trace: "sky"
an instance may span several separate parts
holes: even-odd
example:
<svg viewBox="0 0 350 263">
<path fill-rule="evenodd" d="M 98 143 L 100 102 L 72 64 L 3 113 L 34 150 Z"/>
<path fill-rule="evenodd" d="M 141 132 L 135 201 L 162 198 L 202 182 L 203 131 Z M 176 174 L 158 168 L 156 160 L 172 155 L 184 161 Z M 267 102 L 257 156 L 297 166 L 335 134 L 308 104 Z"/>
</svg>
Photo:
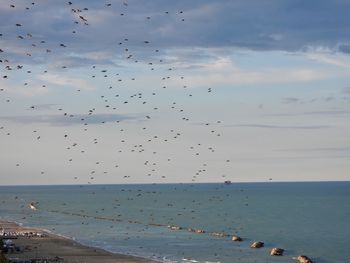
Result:
<svg viewBox="0 0 350 263">
<path fill-rule="evenodd" d="M 296 0 L 213 0 L 174 1 L 154 0 L 100 1 L 0 0 L 0 185 L 51 184 L 162 183 L 217 182 L 315 181 L 350 180 L 350 20 L 348 16 L 350 2 L 343 0 L 300 1 Z"/>
</svg>

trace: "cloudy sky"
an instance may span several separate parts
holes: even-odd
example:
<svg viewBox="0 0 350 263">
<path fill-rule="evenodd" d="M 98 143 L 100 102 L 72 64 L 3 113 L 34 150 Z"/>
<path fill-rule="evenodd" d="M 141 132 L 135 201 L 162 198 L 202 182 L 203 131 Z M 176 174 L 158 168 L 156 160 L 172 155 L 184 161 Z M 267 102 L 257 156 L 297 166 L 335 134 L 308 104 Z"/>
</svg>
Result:
<svg viewBox="0 0 350 263">
<path fill-rule="evenodd" d="M 71 1 L 38 0 L 33 2 L 21 0 L 0 0 L 0 184 L 165 183 L 174 182 L 271 181 L 301 181 L 350 180 L 350 20 L 348 16 L 350 2 L 345 0 L 300 1 L 296 0 L 230 0 L 211 1 L 207 0 L 177 1 L 149 0 L 105 1 L 89 0 Z"/>
</svg>

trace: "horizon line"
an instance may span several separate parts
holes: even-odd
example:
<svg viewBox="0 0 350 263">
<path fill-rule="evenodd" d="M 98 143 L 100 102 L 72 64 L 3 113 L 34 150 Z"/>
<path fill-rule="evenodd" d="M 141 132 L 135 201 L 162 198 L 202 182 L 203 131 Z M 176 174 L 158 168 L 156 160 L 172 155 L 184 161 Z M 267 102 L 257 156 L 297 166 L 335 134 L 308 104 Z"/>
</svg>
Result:
<svg viewBox="0 0 350 263">
<path fill-rule="evenodd" d="M 157 183 L 112 183 L 90 184 L 19 184 L 1 185 L 0 183 L 0 187 L 24 187 L 29 186 L 27 187 L 44 186 L 102 186 L 125 185 L 125 186 L 132 185 L 191 185 L 198 184 L 196 185 L 203 184 L 220 184 L 227 185 L 224 180 L 219 182 L 187 182 L 161 183 L 163 182 Z M 332 180 L 298 181 L 240 181 L 238 182 L 230 181 L 232 185 L 237 184 L 263 184 L 270 183 L 268 184 L 279 183 L 342 183 L 342 182 L 346 183 L 350 183 L 350 179 L 348 180 Z"/>
</svg>

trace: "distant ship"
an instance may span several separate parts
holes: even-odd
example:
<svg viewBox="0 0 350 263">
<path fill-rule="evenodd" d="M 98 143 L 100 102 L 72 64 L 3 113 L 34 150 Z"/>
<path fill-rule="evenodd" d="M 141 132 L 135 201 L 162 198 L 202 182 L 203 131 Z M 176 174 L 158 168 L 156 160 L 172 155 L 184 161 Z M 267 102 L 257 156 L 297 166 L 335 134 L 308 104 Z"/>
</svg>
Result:
<svg viewBox="0 0 350 263">
<path fill-rule="evenodd" d="M 232 183 L 230 180 L 228 180 L 226 181 L 223 182 L 228 185 Z"/>
</svg>

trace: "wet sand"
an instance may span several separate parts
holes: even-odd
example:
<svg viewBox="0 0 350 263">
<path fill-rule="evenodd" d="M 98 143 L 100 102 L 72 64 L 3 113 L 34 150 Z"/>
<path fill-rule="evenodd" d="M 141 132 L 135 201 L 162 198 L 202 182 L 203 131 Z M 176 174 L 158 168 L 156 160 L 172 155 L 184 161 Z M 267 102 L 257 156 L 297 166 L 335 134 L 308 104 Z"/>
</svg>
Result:
<svg viewBox="0 0 350 263">
<path fill-rule="evenodd" d="M 5 254 L 6 258 L 18 261 L 22 261 L 36 259 L 48 260 L 48 262 L 80 263 L 114 263 L 118 262 L 131 263 L 153 263 L 157 261 L 125 255 L 111 253 L 104 250 L 82 245 L 72 240 L 49 233 L 39 229 L 30 228 L 26 227 L 22 227 L 12 222 L 0 221 L 0 233 L 3 228 L 7 232 L 15 232 L 17 233 L 32 232 L 45 235 L 42 237 L 34 236 L 30 237 L 20 236 L 12 240 L 15 246 L 20 248 L 20 251 L 10 252 Z"/>
</svg>

